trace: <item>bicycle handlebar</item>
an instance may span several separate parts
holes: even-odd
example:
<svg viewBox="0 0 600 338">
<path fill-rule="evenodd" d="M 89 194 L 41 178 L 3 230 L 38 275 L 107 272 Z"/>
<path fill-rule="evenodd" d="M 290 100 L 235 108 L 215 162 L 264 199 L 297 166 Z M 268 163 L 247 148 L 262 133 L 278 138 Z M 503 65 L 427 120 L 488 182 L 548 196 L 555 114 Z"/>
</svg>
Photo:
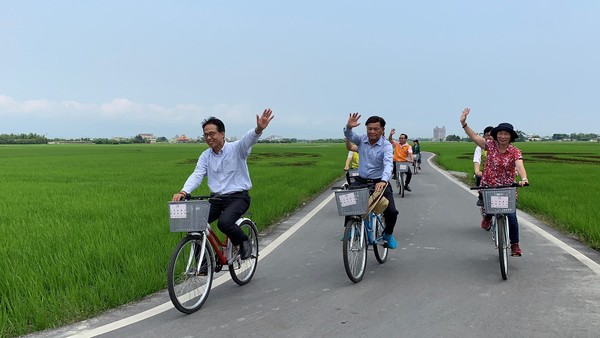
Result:
<svg viewBox="0 0 600 338">
<path fill-rule="evenodd" d="M 186 200 L 206 200 L 212 198 L 210 197 L 212 196 L 208 195 L 192 196 L 188 194 L 185 199 Z"/>
<path fill-rule="evenodd" d="M 506 188 L 519 187 L 523 187 L 531 185 L 528 183 L 526 183 L 522 186 L 515 182 L 509 185 L 488 186 L 484 186 L 470 187 L 470 190 L 474 190 L 491 189 Z"/>
</svg>

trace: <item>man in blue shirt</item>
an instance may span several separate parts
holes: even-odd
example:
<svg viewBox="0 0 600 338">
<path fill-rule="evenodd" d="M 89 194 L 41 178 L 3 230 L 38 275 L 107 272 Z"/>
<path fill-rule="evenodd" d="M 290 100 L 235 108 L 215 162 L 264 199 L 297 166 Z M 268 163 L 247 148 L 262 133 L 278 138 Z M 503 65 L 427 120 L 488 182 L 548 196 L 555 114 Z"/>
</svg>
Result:
<svg viewBox="0 0 600 338">
<path fill-rule="evenodd" d="M 261 116 L 256 115 L 257 127 L 248 131 L 241 139 L 234 142 L 225 142 L 225 127 L 222 121 L 214 117 L 210 117 L 202 122 L 204 138 L 209 147 L 199 157 L 196 168 L 186 181 L 181 191 L 173 196 L 172 201 L 182 200 L 202 183 L 204 177 L 207 177 L 208 186 L 212 194 L 219 195 L 218 199 L 212 200 L 208 219 L 209 223 L 218 219 L 217 227 L 231 239 L 232 245 L 239 245 L 239 252 L 242 260 L 249 258 L 253 252 L 248 238 L 244 233 L 235 223 L 248 209 L 250 204 L 250 198 L 248 191 L 252 186 L 246 161 L 251 152 L 251 148 L 258 140 L 264 130 L 273 118 L 271 109 L 265 109 Z"/>
<path fill-rule="evenodd" d="M 345 137 L 357 146 L 360 160 L 358 171 L 359 175 L 355 180 L 355 184 L 375 184 L 375 191 L 379 192 L 383 191 L 383 196 L 387 198 L 389 202 L 388 206 L 384 212 L 386 227 L 384 231 L 384 238 L 387 242 L 390 249 L 396 249 L 396 241 L 393 236 L 393 231 L 397 220 L 398 212 L 395 206 L 391 185 L 386 183 L 389 182 L 393 168 L 393 149 L 391 143 L 383 137 L 385 130 L 385 120 L 377 116 L 372 116 L 367 119 L 366 123 L 367 135 L 356 135 L 351 129 L 361 124 L 358 121 L 361 116 L 359 113 L 352 113 L 349 117 L 344 133 Z"/>
</svg>

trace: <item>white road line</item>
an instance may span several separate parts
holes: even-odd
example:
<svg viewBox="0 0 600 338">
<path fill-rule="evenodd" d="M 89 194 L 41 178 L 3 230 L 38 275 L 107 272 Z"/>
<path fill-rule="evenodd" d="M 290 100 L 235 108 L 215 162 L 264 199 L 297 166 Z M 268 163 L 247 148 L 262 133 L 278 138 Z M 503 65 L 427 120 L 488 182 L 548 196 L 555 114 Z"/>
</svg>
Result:
<svg viewBox="0 0 600 338">
<path fill-rule="evenodd" d="M 167 302 L 153 308 L 132 316 L 95 328 L 88 330 L 84 330 L 80 332 L 70 335 L 70 337 L 93 337 L 113 331 L 149 318 L 174 308 L 171 302 Z M 272 242 L 260 251 L 259 261 L 267 256 L 272 252 L 288 238 L 304 225 L 334 198 L 334 194 L 333 193 L 323 201 L 300 220 Z M 218 286 L 230 279 L 229 274 L 224 274 L 213 281 L 213 288 Z"/>
<path fill-rule="evenodd" d="M 598 275 L 600 275 L 600 265 L 591 259 L 554 236 L 526 219 L 520 218 L 518 223 L 524 224 L 529 228 L 568 253 L 585 265 Z M 470 192 L 477 197 L 477 193 L 467 187 L 460 181 L 451 175 L 437 167 L 432 161 L 435 155 L 428 158 L 428 163 L 435 169 L 465 190 Z M 517 210 L 519 214 L 524 214 L 532 217 L 521 210 Z"/>
</svg>

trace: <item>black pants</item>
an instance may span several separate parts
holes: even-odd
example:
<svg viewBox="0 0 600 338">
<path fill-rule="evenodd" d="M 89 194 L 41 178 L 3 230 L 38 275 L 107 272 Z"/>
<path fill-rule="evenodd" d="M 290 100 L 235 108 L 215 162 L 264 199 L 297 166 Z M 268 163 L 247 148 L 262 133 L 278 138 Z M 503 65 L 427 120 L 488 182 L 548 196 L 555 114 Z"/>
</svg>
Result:
<svg viewBox="0 0 600 338">
<path fill-rule="evenodd" d="M 388 199 L 389 203 L 388 206 L 383 213 L 386 225 L 384 232 L 387 234 L 392 234 L 396 223 L 397 219 L 399 213 L 395 206 L 394 198 L 392 189 L 389 183 L 383 193 L 383 196 Z M 358 177 L 353 183 L 352 181 L 351 186 L 358 186 L 365 185 L 365 182 L 360 182 Z M 374 186 L 374 183 L 366 183 L 370 187 Z M 345 222 L 350 218 L 347 216 Z"/>
<path fill-rule="evenodd" d="M 250 201 L 250 195 L 246 192 L 241 192 L 228 195 L 220 195 L 216 198 L 211 199 L 211 204 L 208 222 L 211 223 L 218 219 L 217 225 L 219 230 L 229 237 L 233 245 L 238 245 L 249 239 L 240 228 L 234 223 L 249 209 Z"/>
<path fill-rule="evenodd" d="M 407 186 L 408 186 L 412 178 L 412 171 L 409 165 L 407 173 L 406 171 L 405 173 L 406 177 L 406 179 L 404 185 Z"/>
</svg>

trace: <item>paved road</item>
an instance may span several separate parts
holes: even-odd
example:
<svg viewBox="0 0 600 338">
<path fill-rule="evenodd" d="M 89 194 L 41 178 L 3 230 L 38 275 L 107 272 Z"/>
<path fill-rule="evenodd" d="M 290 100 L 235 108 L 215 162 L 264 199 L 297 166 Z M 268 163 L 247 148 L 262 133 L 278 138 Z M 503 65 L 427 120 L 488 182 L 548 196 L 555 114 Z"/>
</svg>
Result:
<svg viewBox="0 0 600 338">
<path fill-rule="evenodd" d="M 412 189 L 405 198 L 395 197 L 400 214 L 396 234 L 398 249 L 391 251 L 387 262 L 380 266 L 369 251 L 366 276 L 358 285 L 350 282 L 343 269 L 341 240 L 342 224 L 330 192 L 325 192 L 261 240 L 264 247 L 256 274 L 251 284 L 239 287 L 226 276 L 218 280 L 203 308 L 195 314 L 183 315 L 173 308 L 165 291 L 133 305 L 113 311 L 98 318 L 36 336 L 165 337 L 233 337 L 241 335 L 259 337 L 527 337 L 598 337 L 600 327 L 600 254 L 553 230 L 524 213 L 520 213 L 522 257 L 509 259 L 509 280 L 501 280 L 497 255 L 488 233 L 479 228 L 480 217 L 475 205 L 475 196 L 449 175 L 437 170 L 429 163 L 424 163 L 422 172 L 413 176 Z"/>
</svg>

